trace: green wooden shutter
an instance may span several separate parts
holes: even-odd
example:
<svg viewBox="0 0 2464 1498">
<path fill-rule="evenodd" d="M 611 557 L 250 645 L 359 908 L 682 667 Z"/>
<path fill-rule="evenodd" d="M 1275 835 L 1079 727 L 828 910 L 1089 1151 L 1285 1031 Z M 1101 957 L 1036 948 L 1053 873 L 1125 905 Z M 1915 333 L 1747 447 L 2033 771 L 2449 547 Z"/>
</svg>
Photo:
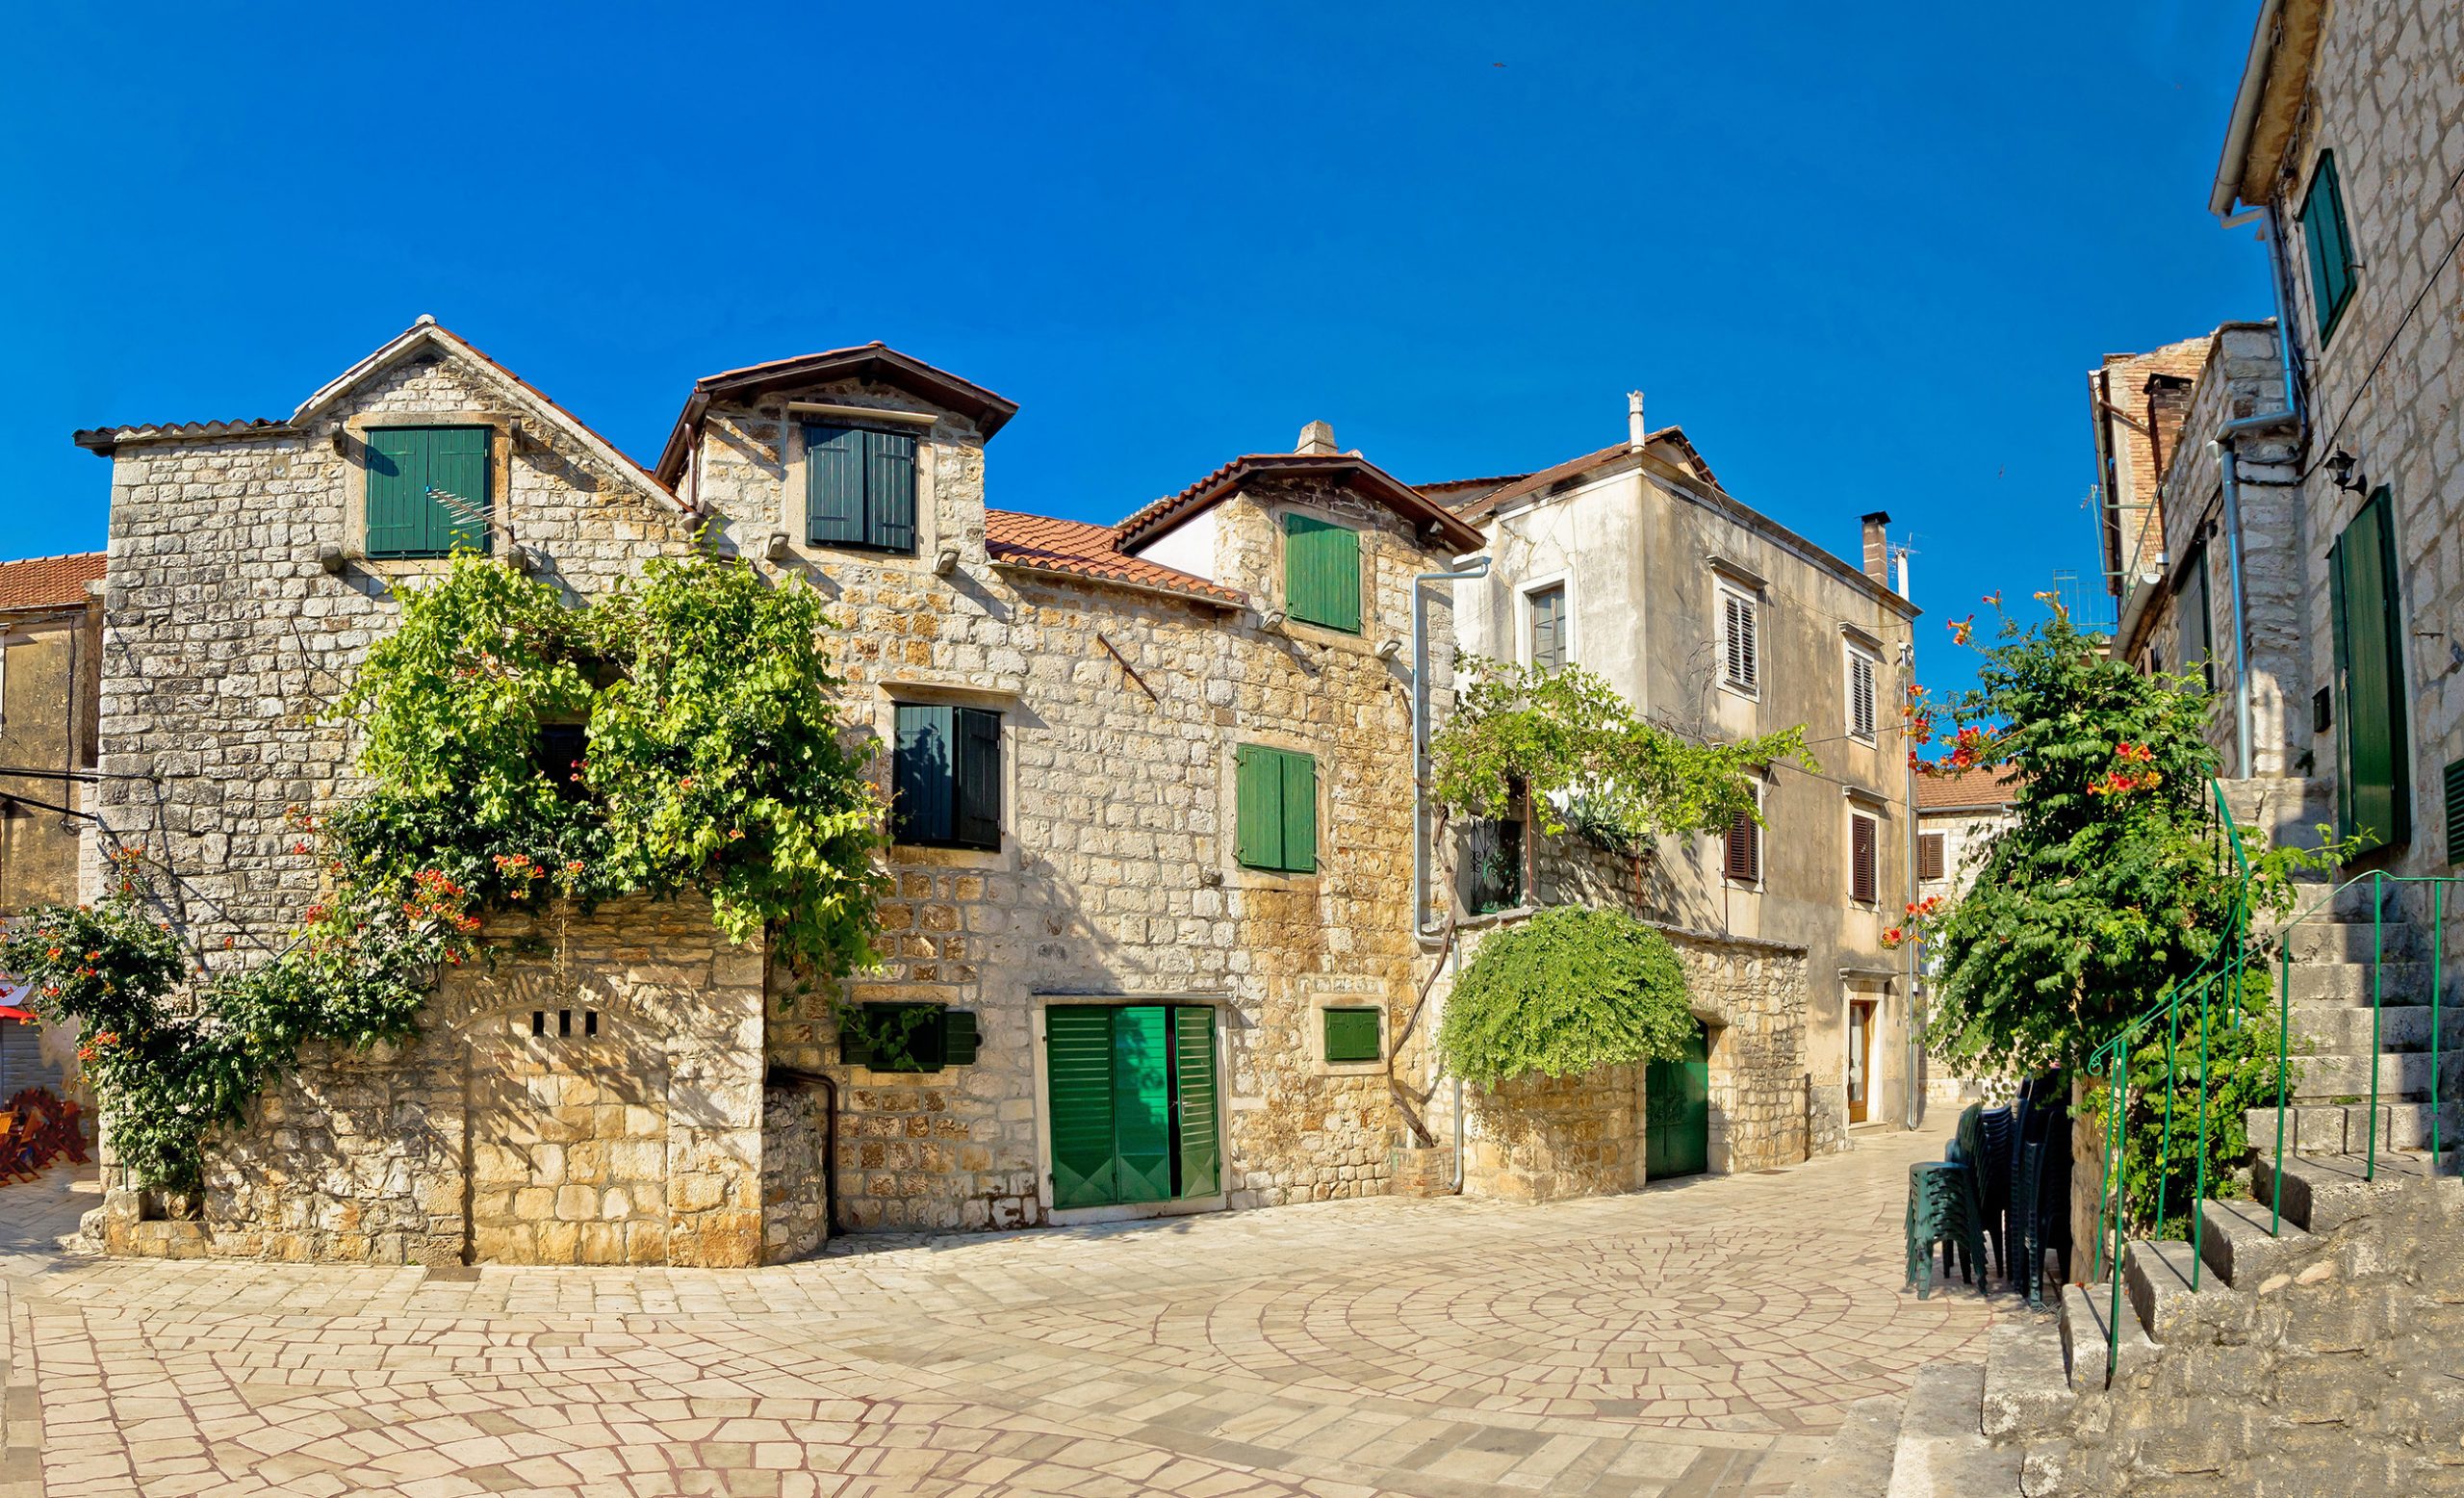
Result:
<svg viewBox="0 0 2464 1498">
<path fill-rule="evenodd" d="M 1063 1208 L 1105 1204 L 1118 1200 L 1115 1138 L 1113 1009 L 1093 1006 L 1053 1006 L 1046 1014 L 1047 1060 L 1054 1206 Z"/>
<path fill-rule="evenodd" d="M 905 843 L 946 843 L 953 839 L 955 827 L 954 709 L 948 706 L 901 704 L 896 707 L 896 732 L 893 755 L 894 838 Z"/>
<path fill-rule="evenodd" d="M 1292 513 L 1285 515 L 1286 559 L 1286 610 L 1293 618 L 1354 633 L 1361 632 L 1361 582 L 1358 533 L 1309 515 Z"/>
<path fill-rule="evenodd" d="M 372 557 L 414 555 L 427 549 L 427 507 L 424 491 L 429 443 L 426 428 L 377 428 L 367 431 L 365 446 L 366 502 L 365 552 Z"/>
<path fill-rule="evenodd" d="M 490 550 L 489 440 L 492 434 L 488 427 L 432 427 L 429 432 L 429 465 L 426 482 L 428 547 L 436 555 L 447 555 L 461 546 L 485 553 Z"/>
<path fill-rule="evenodd" d="M 1324 1058 L 1328 1063 L 1351 1063 L 1373 1062 L 1381 1059 L 1380 1012 L 1373 1008 L 1329 1008 L 1322 1011 Z"/>
<path fill-rule="evenodd" d="M 2186 572 L 2185 584 L 2181 595 L 2179 628 L 2184 657 L 2197 659 L 2207 690 L 2214 691 L 2217 684 L 2212 611 L 2206 553 L 2203 545 L 2194 550 Z"/>
<path fill-rule="evenodd" d="M 1208 1197 L 1220 1191 L 1221 1161 L 1213 1009 L 1197 1005 L 1172 1008 L 1174 1089 L 1179 1172 L 1178 1196 L 1185 1198 Z"/>
<path fill-rule="evenodd" d="M 862 545 L 866 541 L 864 432 L 851 428 L 812 426 L 804 428 L 808 497 L 808 542 L 816 545 Z"/>
<path fill-rule="evenodd" d="M 2400 619 L 2389 490 L 2382 488 L 2366 503 L 2336 541 L 2330 556 L 2331 605 L 2338 696 L 2339 787 L 2340 830 L 2346 837 L 2370 832 L 2381 845 L 2409 840 L 2409 791 L 2405 748 L 2405 705 L 2401 683 Z"/>
<path fill-rule="evenodd" d="M 980 1046 L 980 1032 L 977 1016 L 974 1012 L 951 1009 L 943 1012 L 942 1059 L 944 1066 L 971 1065 L 976 1061 Z"/>
<path fill-rule="evenodd" d="M 1163 1006 L 1131 1006 L 1114 1012 L 1114 1127 L 1119 1173 L 1117 1201 L 1166 1201 L 1171 1197 L 1174 1152 L 1171 1130 L 1168 1014 Z"/>
<path fill-rule="evenodd" d="M 869 1021 L 861 1009 L 850 1013 L 842 1011 L 839 1018 L 838 1046 L 841 1063 L 848 1066 L 870 1067 L 873 1058 Z"/>
<path fill-rule="evenodd" d="M 1311 756 L 1285 752 L 1281 754 L 1282 869 L 1295 872 L 1314 872 L 1317 867 L 1317 800 L 1315 761 Z"/>
<path fill-rule="evenodd" d="M 2451 866 L 2464 864 L 2464 759 L 2449 762 L 2443 772 L 2443 793 L 2446 839 L 2446 858 Z"/>
<path fill-rule="evenodd" d="M 1236 858 L 1245 866 L 1276 870 L 1283 866 L 1282 764 L 1279 751 L 1256 745 L 1242 745 L 1236 749 Z"/>
<path fill-rule="evenodd" d="M 866 516 L 863 543 L 888 550 L 911 553 L 915 549 L 916 493 L 916 438 L 912 433 L 867 430 L 862 433 Z"/>
<path fill-rule="evenodd" d="M 2348 223 L 2341 194 L 2340 174 L 2333 152 L 2323 152 L 2300 214 L 2314 299 L 2314 312 L 2322 349 L 2327 344 L 2353 294 L 2355 265 Z"/>
<path fill-rule="evenodd" d="M 952 840 L 963 846 L 997 850 L 1000 844 L 1001 788 L 1000 758 L 1001 713 L 961 707 L 954 711 L 956 764 Z"/>
</svg>

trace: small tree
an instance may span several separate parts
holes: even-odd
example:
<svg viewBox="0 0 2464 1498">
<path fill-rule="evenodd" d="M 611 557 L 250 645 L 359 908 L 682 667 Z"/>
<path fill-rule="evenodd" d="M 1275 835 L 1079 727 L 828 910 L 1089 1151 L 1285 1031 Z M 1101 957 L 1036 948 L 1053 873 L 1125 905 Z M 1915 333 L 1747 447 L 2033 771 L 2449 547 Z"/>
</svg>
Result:
<svg viewBox="0 0 2464 1498">
<path fill-rule="evenodd" d="M 1694 1025 L 1683 969 L 1667 939 L 1626 913 L 1567 905 L 1541 912 L 1524 925 L 1495 933 L 1484 942 L 1454 986 L 1438 1031 L 1437 1045 L 1447 1072 L 1486 1088 L 1533 1072 L 1553 1076 L 1580 1075 L 1603 1067 L 1681 1057 Z"/>
</svg>

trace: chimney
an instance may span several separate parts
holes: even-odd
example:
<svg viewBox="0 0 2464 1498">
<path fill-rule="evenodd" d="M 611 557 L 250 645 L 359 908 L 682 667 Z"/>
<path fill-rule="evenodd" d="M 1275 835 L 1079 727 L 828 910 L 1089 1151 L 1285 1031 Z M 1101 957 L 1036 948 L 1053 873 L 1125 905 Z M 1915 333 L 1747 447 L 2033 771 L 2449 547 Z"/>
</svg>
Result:
<svg viewBox="0 0 2464 1498">
<path fill-rule="evenodd" d="M 1338 452 L 1331 425 L 1323 421 L 1312 421 L 1302 428 L 1294 450 L 1296 454 L 1317 455 L 1335 455 Z"/>
<path fill-rule="evenodd" d="M 1638 390 L 1629 393 L 1629 446 L 1630 452 L 1641 452 L 1646 448 L 1647 430 L 1644 412 L 1644 393 Z"/>
<path fill-rule="evenodd" d="M 1861 516 L 1862 535 L 1862 571 L 1882 587 L 1888 588 L 1891 584 L 1886 529 L 1890 518 L 1886 512 L 1877 511 Z"/>
</svg>

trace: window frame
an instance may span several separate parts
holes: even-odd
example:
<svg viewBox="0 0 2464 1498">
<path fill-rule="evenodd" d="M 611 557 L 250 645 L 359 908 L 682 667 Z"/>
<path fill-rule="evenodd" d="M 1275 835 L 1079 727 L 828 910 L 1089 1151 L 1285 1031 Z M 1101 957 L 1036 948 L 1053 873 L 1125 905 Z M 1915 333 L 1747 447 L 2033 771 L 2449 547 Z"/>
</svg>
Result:
<svg viewBox="0 0 2464 1498">
<path fill-rule="evenodd" d="M 1940 882 L 1947 879 L 1949 871 L 1947 832 L 1920 830 L 1918 836 L 1918 883 Z M 1932 873 L 1926 872 L 1930 865 Z"/>
<path fill-rule="evenodd" d="M 1759 608 L 1761 602 L 1759 594 L 1725 578 L 1716 578 L 1714 583 L 1716 664 L 1720 688 L 1757 702 L 1761 696 Z M 1732 609 L 1743 610 L 1745 644 L 1741 653 L 1732 648 Z M 1742 659 L 1745 673 L 1741 679 L 1731 672 L 1731 663 Z"/>
<path fill-rule="evenodd" d="M 1476 917 L 1500 915 L 1530 906 L 1528 859 L 1531 837 L 1526 815 L 1469 818 L 1463 833 L 1466 858 L 1464 902 L 1470 915 Z M 1482 876 L 1476 861 L 1483 835 L 1496 837 L 1502 854 L 1506 843 L 1511 842 L 1510 884 L 1513 899 L 1502 901 L 1490 910 L 1481 909 Z M 1507 828 L 1514 829 L 1511 839 L 1502 836 Z"/>
<path fill-rule="evenodd" d="M 1880 836 L 1881 818 L 1877 812 L 1860 809 L 1852 804 L 1849 809 L 1848 850 L 1848 904 L 1879 910 L 1881 901 Z M 1861 857 L 1858 841 L 1860 823 L 1867 829 L 1865 844 Z M 1861 880 L 1868 887 L 1860 891 Z"/>
<path fill-rule="evenodd" d="M 1843 690 L 1845 698 L 1845 727 L 1849 738 L 1870 745 L 1878 742 L 1880 715 L 1881 657 L 1876 653 L 1851 640 L 1843 642 Z M 1859 666 L 1864 667 L 1865 683 L 1862 726 L 1859 722 L 1857 682 Z"/>
<path fill-rule="evenodd" d="M 1009 837 L 1006 814 L 1010 798 L 1007 784 L 1009 751 L 1007 714 L 999 710 L 972 704 L 893 698 L 891 704 L 890 766 L 891 784 L 890 830 L 892 846 L 998 853 Z M 948 711 L 951 725 L 947 776 L 951 795 L 946 817 L 951 831 L 947 837 L 910 836 L 911 815 L 904 807 L 904 716 L 911 711 Z M 965 777 L 962 762 L 966 725 L 985 718 L 991 722 L 992 745 L 988 783 L 993 801 L 990 841 L 959 835 L 965 822 Z"/>
<path fill-rule="evenodd" d="M 789 419 L 797 432 L 801 493 L 789 496 L 800 519 L 793 533 L 809 549 L 911 557 L 919 556 L 925 546 L 929 529 L 925 521 L 928 434 L 916 425 L 893 420 L 874 420 L 791 409 Z M 905 439 L 911 445 L 906 463 L 909 486 L 909 542 L 903 546 L 874 539 L 878 515 L 873 489 L 874 470 L 868 444 L 862 460 L 862 540 L 816 538 L 812 486 L 815 476 L 813 431 L 838 431 Z"/>
<path fill-rule="evenodd" d="M 345 423 L 345 433 L 354 448 L 351 464 L 353 493 L 346 520 L 346 549 L 381 571 L 401 565 L 412 572 L 449 562 L 452 547 L 442 550 L 376 550 L 370 545 L 371 461 L 376 454 L 374 433 L 412 430 L 473 430 L 483 434 L 482 467 L 487 486 L 478 550 L 483 555 L 495 555 L 495 531 L 502 522 L 509 486 L 508 419 L 490 412 L 458 411 L 360 413 Z"/>
<path fill-rule="evenodd" d="M 1535 672 L 1542 670 L 1538 657 L 1535 603 L 1544 596 L 1554 592 L 1557 598 L 1556 648 L 1557 663 L 1553 670 L 1575 662 L 1570 580 L 1566 574 L 1560 573 L 1529 581 L 1519 589 L 1516 625 L 1517 656 L 1527 668 Z"/>
<path fill-rule="evenodd" d="M 2297 220 L 2301 226 L 2309 271 L 2315 328 L 2322 351 L 2325 349 L 2356 296 L 2362 262 L 2353 255 L 2349 217 L 2342 192 L 2340 168 L 2333 148 L 2322 149 L 2311 172 Z M 2323 217 L 2313 211 L 2323 206 L 2330 211 Z M 2323 188 L 2327 201 L 2322 205 L 2319 195 Z M 2324 242 L 2331 231 L 2334 245 Z"/>
</svg>

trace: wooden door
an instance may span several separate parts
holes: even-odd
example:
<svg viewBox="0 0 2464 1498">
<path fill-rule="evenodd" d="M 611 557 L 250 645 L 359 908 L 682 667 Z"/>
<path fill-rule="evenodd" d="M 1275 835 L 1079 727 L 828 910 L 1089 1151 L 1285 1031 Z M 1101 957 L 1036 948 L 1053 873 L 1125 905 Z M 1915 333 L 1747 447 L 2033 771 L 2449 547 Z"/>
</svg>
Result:
<svg viewBox="0 0 2464 1498">
<path fill-rule="evenodd" d="M 2409 841 L 2409 787 L 2401 662 L 2401 626 L 2389 490 L 2380 488 L 2335 542 L 2330 558 L 2331 610 L 2337 711 L 2339 831 L 2346 836 L 2367 836 L 2374 847 Z"/>
<path fill-rule="evenodd" d="M 1872 1075 L 1872 1044 L 1876 1004 L 1869 1000 L 1850 1000 L 1848 1017 L 1847 1056 L 1848 1062 L 1847 1099 L 1847 1120 L 1851 1124 L 1868 1122 Z"/>
</svg>

